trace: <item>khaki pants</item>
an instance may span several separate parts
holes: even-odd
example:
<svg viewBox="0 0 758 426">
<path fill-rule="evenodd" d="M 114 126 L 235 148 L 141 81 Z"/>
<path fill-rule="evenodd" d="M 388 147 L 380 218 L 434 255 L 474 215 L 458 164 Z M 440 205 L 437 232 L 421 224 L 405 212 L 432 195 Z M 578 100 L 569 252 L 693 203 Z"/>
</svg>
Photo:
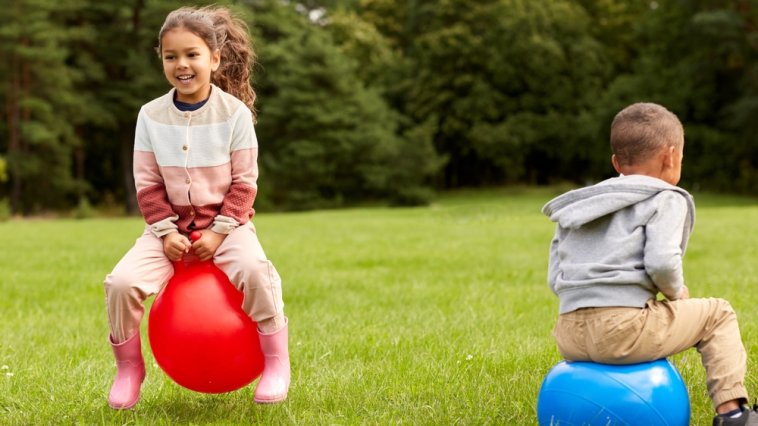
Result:
<svg viewBox="0 0 758 426">
<path fill-rule="evenodd" d="M 697 348 L 706 371 L 708 393 L 715 407 L 734 399 L 747 399 L 744 378 L 746 370 L 746 352 L 742 343 L 736 315 L 729 303 L 722 299 L 709 298 L 671 301 L 660 301 L 650 300 L 645 308 L 610 307 L 606 308 L 586 308 L 560 315 L 553 332 L 560 352 L 566 360 L 591 361 L 608 364 L 625 364 L 645 362 L 667 357 L 693 347 Z"/>
<path fill-rule="evenodd" d="M 120 261 L 106 278 L 104 283 L 105 287 L 107 312 L 114 343 L 124 342 L 138 332 L 144 311 L 143 303 L 146 298 L 159 292 L 174 273 L 173 266 L 163 252 L 163 240 L 154 236 L 147 227 L 135 244 Z M 251 223 L 237 228 L 226 237 L 218 248 L 213 259 L 214 263 L 228 276 L 230 280 L 244 295 L 242 309 L 255 321 L 260 322 L 265 320 L 274 319 L 276 329 L 284 325 L 282 291 L 280 278 L 272 263 L 267 259 Z"/>
</svg>

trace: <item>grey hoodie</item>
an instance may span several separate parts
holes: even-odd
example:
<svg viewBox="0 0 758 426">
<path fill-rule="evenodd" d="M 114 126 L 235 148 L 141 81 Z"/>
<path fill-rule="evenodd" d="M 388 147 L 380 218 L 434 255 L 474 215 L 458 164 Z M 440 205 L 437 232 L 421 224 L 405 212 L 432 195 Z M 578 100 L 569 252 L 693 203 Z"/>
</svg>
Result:
<svg viewBox="0 0 758 426">
<path fill-rule="evenodd" d="M 660 291 L 669 299 L 675 299 L 684 284 L 682 260 L 694 222 L 694 203 L 690 193 L 656 178 L 642 175 L 629 175 L 609 179 L 592 186 L 570 191 L 548 202 L 541 211 L 557 223 L 555 235 L 551 243 L 548 273 L 548 282 L 553 292 L 560 298 L 560 314 L 586 307 L 642 307 Z"/>
</svg>

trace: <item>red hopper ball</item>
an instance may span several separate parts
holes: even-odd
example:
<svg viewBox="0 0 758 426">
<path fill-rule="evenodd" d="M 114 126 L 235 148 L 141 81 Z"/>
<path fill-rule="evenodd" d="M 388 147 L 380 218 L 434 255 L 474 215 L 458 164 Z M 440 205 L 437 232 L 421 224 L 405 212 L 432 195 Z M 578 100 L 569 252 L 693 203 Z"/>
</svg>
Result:
<svg viewBox="0 0 758 426">
<path fill-rule="evenodd" d="M 208 393 L 220 393 L 232 391 L 245 386 L 260 376 L 264 365 L 256 324 L 241 309 L 243 295 L 231 283 L 225 274 L 210 261 L 200 262 L 187 262 L 174 262 L 175 274 L 156 298 L 150 310 L 148 328 L 149 341 L 157 364 L 178 384 L 193 391 Z"/>
</svg>

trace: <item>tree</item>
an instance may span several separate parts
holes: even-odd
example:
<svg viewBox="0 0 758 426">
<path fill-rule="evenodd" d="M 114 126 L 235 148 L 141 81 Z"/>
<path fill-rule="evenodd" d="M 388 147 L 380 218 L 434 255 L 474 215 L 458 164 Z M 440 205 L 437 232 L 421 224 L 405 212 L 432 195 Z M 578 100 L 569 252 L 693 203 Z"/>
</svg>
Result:
<svg viewBox="0 0 758 426">
<path fill-rule="evenodd" d="M 685 125 L 686 151 L 687 160 L 683 172 L 683 185 L 690 187 L 755 193 L 758 183 L 754 170 L 756 166 L 755 117 L 758 112 L 758 93 L 756 84 L 758 49 L 755 24 L 758 11 L 747 1 L 737 2 L 694 0 L 660 2 L 649 8 L 642 15 L 634 37 L 640 53 L 634 58 L 627 74 L 619 75 L 610 86 L 601 103 L 606 110 L 616 111 L 628 103 L 643 100 L 661 103 L 677 114 Z"/>
<path fill-rule="evenodd" d="M 78 75 L 77 71 L 67 63 L 69 56 L 68 43 L 81 35 L 76 28 L 66 28 L 58 18 L 70 8 L 78 5 L 78 1 L 56 2 L 41 0 L 20 0 L 0 8 L 0 18 L 5 23 L 0 30 L 0 73 L 7 77 L 0 84 L 0 95 L 4 99 L 3 112 L 5 124 L 4 131 L 7 136 L 3 148 L 7 153 L 8 168 L 10 181 L 10 205 L 13 213 L 29 213 L 43 208 L 60 206 L 84 182 L 75 180 L 71 173 L 72 150 L 82 142 L 75 133 L 75 124 L 83 105 L 74 90 Z"/>
<path fill-rule="evenodd" d="M 435 157 L 427 136 L 426 144 L 421 132 L 414 133 L 420 140 L 409 141 L 398 134 L 400 117 L 389 108 L 376 90 L 367 88 L 358 77 L 357 63 L 340 51 L 328 32 L 292 8 L 274 0 L 251 3 L 253 28 L 259 41 L 259 58 L 264 65 L 255 80 L 260 102 L 258 132 L 261 143 L 261 193 L 276 206 L 296 209 L 341 205 L 348 201 L 383 199 L 390 198 L 401 204 L 424 201 L 423 178 L 434 166 Z M 399 169 L 396 161 L 414 161 L 410 169 Z"/>
<path fill-rule="evenodd" d="M 449 187 L 507 182 L 545 183 L 561 173 L 568 178 L 580 178 L 586 168 L 577 166 L 590 161 L 581 148 L 588 131 L 582 126 L 594 100 L 610 78 L 610 67 L 600 44 L 590 36 L 591 21 L 582 8 L 569 1 L 535 2 L 520 0 L 448 0 L 440 2 L 404 2 L 401 6 L 389 0 L 366 0 L 361 3 L 361 16 L 370 21 L 406 56 L 407 62 L 401 65 L 401 77 L 388 92 L 392 104 L 417 124 L 431 119 L 435 125 L 434 140 L 437 151 L 449 159 L 444 171 L 444 186 Z"/>
</svg>

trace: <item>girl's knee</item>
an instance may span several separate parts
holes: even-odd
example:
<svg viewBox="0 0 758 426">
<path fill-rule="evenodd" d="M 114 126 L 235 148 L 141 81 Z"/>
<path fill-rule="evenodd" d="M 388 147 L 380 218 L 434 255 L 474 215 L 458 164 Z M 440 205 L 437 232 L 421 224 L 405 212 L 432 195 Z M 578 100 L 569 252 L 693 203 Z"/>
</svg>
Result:
<svg viewBox="0 0 758 426">
<path fill-rule="evenodd" d="M 276 285 L 280 281 L 279 276 L 275 268 L 271 262 L 267 260 L 257 260 L 247 263 L 242 271 L 242 275 L 246 275 L 247 279 L 242 280 L 252 284 L 256 287 L 269 287 L 272 285 Z"/>
<path fill-rule="evenodd" d="M 137 285 L 137 277 L 133 276 L 133 274 L 113 271 L 114 272 L 105 277 L 104 283 L 105 291 L 109 297 L 130 294 Z"/>
</svg>

